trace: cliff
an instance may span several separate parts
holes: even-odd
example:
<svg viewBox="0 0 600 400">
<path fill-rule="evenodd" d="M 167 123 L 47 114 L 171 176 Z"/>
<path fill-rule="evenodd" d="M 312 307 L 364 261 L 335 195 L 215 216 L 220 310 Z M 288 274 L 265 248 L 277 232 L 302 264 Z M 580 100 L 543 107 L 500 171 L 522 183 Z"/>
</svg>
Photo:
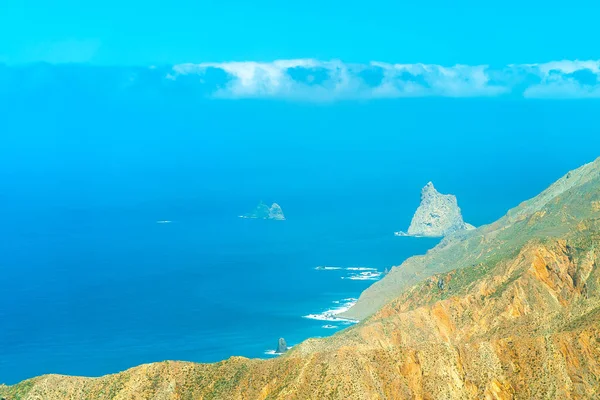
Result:
<svg viewBox="0 0 600 400">
<path fill-rule="evenodd" d="M 236 357 L 214 364 L 167 362 L 140 366 L 118 374 L 95 378 L 70 377 L 53 375 L 38 377 L 10 387 L 0 387 L 0 396 L 9 399 L 390 399 L 591 399 L 600 397 L 600 195 L 600 160 L 570 173 L 537 197 L 522 204 L 493 224 L 449 237 L 426 255 L 409 259 L 364 293 L 349 314 L 362 315 L 363 321 L 328 338 L 307 340 L 276 359 L 263 361 Z"/>
</svg>

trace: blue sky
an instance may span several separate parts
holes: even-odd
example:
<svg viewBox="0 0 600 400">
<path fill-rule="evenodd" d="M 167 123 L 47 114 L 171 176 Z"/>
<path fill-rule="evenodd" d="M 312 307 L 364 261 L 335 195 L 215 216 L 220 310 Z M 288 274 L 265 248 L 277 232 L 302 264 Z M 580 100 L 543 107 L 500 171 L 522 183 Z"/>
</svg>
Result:
<svg viewBox="0 0 600 400">
<path fill-rule="evenodd" d="M 100 2 L 73 0 L 1 0 L 0 5 L 0 62 L 14 64 L 40 61 L 59 62 L 88 62 L 104 65 L 142 65 L 254 60 L 261 61 L 296 58 L 336 59 L 362 63 L 374 60 L 400 63 L 483 64 L 499 65 L 581 59 L 599 59 L 596 20 L 600 12 L 598 1 L 585 0 L 574 3 L 535 0 L 526 2 L 511 0 L 496 3 L 467 0 L 415 2 L 383 0 L 361 1 L 343 0 L 272 1 L 268 0 L 246 1 L 219 0 L 203 1 L 180 0 L 176 2 L 129 0 L 107 0 Z"/>
</svg>

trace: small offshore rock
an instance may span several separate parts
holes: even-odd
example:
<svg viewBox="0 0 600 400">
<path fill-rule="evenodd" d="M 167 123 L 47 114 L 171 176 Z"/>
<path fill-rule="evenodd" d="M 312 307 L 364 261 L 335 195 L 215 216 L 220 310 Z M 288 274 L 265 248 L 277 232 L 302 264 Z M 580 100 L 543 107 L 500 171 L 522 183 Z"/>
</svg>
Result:
<svg viewBox="0 0 600 400">
<path fill-rule="evenodd" d="M 444 290 L 445 286 L 445 282 L 444 282 L 443 278 L 440 277 L 438 281 L 437 285 L 440 290 Z"/>
<path fill-rule="evenodd" d="M 278 342 L 278 347 L 277 345 L 276 353 L 285 353 L 288 349 L 287 343 L 286 342 L 284 338 L 280 338 Z"/>
<path fill-rule="evenodd" d="M 273 203 L 269 209 L 268 219 L 279 220 L 285 220 L 285 217 L 283 213 L 282 209 L 279 204 L 275 203 Z"/>
<path fill-rule="evenodd" d="M 240 216 L 240 218 L 255 219 L 281 220 L 285 220 L 284 214 L 280 205 L 274 202 L 270 207 L 261 201 L 257 207 L 255 208 L 253 212 L 246 214 Z"/>
</svg>

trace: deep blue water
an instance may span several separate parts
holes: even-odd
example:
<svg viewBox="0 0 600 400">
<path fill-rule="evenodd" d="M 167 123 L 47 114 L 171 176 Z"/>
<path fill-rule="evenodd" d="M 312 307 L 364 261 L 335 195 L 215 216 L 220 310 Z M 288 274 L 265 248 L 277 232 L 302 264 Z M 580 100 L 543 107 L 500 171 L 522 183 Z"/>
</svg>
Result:
<svg viewBox="0 0 600 400">
<path fill-rule="evenodd" d="M 321 328 L 326 323 L 301 317 L 335 307 L 334 301 L 357 296 L 372 282 L 341 279 L 346 272 L 314 270 L 319 265 L 359 266 L 384 269 L 435 245 L 435 240 L 392 237 L 392 231 L 406 228 L 419 201 L 419 189 L 431 179 L 442 192 L 456 194 L 466 220 L 477 225 L 493 221 L 521 201 L 536 194 L 567 171 L 600 156 L 600 134 L 596 119 L 597 101 L 561 102 L 420 99 L 316 105 L 263 101 L 198 101 L 53 97 L 48 95 L 24 99 L 0 99 L 4 112 L 0 125 L 0 209 L 3 217 L 0 226 L 0 382 L 12 383 L 44 372 L 100 376 L 142 363 L 170 359 L 209 362 L 235 355 L 263 358 L 282 336 L 292 345 L 310 336 L 325 336 L 336 330 Z M 280 203 L 288 219 L 283 222 L 238 219 L 237 215 L 251 211 L 260 200 Z M 157 224 L 156 220 L 172 220 L 172 224 Z"/>
<path fill-rule="evenodd" d="M 292 345 L 308 337 L 328 335 L 336 330 L 322 328 L 327 322 L 305 319 L 300 317 L 336 307 L 333 302 L 357 296 L 370 282 L 340 279 L 351 275 L 350 271 L 316 271 L 318 265 L 375 267 L 381 269 L 416 252 L 424 252 L 436 240 L 399 239 L 392 236 L 393 223 L 386 230 L 378 223 L 355 217 L 356 210 L 349 206 L 333 209 L 329 215 L 313 214 L 292 202 L 286 203 L 287 221 L 243 220 L 235 216 L 255 204 L 241 204 L 228 210 L 197 208 L 194 202 L 187 204 L 158 204 L 133 207 L 80 209 L 56 208 L 44 214 L 8 217 L 1 232 L 5 239 L 1 246 L 4 279 L 11 284 L 3 288 L 0 374 L 9 382 L 47 372 L 94 375 L 117 371 L 140 363 L 169 359 L 216 361 L 231 355 L 265 357 L 265 351 L 273 348 L 281 335 Z M 172 219 L 171 224 L 157 224 L 155 220 Z"/>
</svg>

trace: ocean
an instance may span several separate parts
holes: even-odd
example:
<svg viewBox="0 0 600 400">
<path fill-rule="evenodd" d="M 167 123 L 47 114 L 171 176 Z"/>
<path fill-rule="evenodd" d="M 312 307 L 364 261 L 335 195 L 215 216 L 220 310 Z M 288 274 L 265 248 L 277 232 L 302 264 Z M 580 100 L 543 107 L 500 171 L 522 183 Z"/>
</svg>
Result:
<svg viewBox="0 0 600 400">
<path fill-rule="evenodd" d="M 375 281 L 359 279 L 362 272 L 378 273 L 436 245 L 437 239 L 393 237 L 393 231 L 406 229 L 419 202 L 419 191 L 430 179 L 442 193 L 456 193 L 466 221 L 476 225 L 492 222 L 521 201 L 535 195 L 563 174 L 600 155 L 600 132 L 592 131 L 595 102 L 548 102 L 501 100 L 417 99 L 357 103 L 311 104 L 253 100 L 198 100 L 130 98 L 77 98 L 45 95 L 30 101 L 2 99 L 4 116 L 0 122 L 0 209 L 3 217 L 0 226 L 0 382 L 9 383 L 47 373 L 95 376 L 117 372 L 142 363 L 166 360 L 213 362 L 235 355 L 268 358 L 281 336 L 292 346 L 309 337 L 328 336 L 349 325 L 307 317 L 342 309 Z M 238 215 L 252 211 L 259 201 L 280 203 L 287 221 L 239 219 Z"/>
<path fill-rule="evenodd" d="M 361 279 L 361 272 L 370 272 L 368 278 L 415 252 L 423 252 L 437 241 L 394 238 L 391 229 L 379 231 L 366 221 L 351 223 L 354 210 L 347 208 L 330 216 L 314 215 L 291 202 L 286 209 L 287 221 L 237 219 L 237 214 L 256 205 L 248 203 L 221 213 L 178 202 L 124 208 L 56 209 L 49 215 L 30 215 L 6 222 L 1 232 L 11 231 L 2 245 L 4 277 L 10 284 L 3 287 L 0 375 L 9 383 L 43 373 L 57 373 L 95 376 L 121 370 L 142 363 L 169 359 L 210 362 L 236 355 L 263 357 L 276 346 L 279 337 L 284 337 L 291 346 L 308 337 L 325 336 L 345 327 L 345 323 L 308 319 L 302 317 L 342 308 L 374 281 Z M 171 223 L 156 223 L 168 219 Z"/>
</svg>

